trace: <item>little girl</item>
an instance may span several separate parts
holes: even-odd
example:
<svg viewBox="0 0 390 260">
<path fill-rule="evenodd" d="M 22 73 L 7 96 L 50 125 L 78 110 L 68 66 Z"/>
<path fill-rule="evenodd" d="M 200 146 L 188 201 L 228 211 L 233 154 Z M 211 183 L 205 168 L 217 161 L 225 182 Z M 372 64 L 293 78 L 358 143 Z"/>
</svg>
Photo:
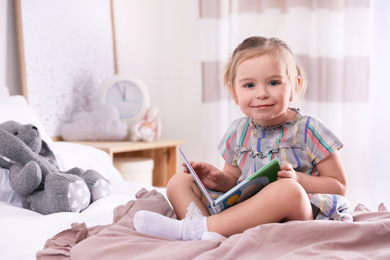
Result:
<svg viewBox="0 0 390 260">
<path fill-rule="evenodd" d="M 148 234 L 182 240 L 194 240 L 211 238 L 222 235 L 227 237 L 244 231 L 257 225 L 295 220 L 332 219 L 343 220 L 346 215 L 341 214 L 346 210 L 348 203 L 344 197 L 347 189 L 347 177 L 338 151 L 343 146 L 337 137 L 319 120 L 313 117 L 302 115 L 298 109 L 289 108 L 289 102 L 305 92 L 305 78 L 302 70 L 296 63 L 294 54 L 284 42 L 276 38 L 250 37 L 242 42 L 235 50 L 225 70 L 224 82 L 237 105 L 246 116 L 234 121 L 219 144 L 219 149 L 225 163 L 222 171 L 207 163 L 201 162 L 190 162 L 200 178 L 207 188 L 221 193 L 225 192 L 275 158 L 279 158 L 281 169 L 278 173 L 278 180 L 268 185 L 252 197 L 215 215 L 210 216 L 206 202 L 187 169 L 173 176 L 167 186 L 167 196 L 180 220 L 171 219 L 150 211 L 140 211 L 135 214 L 134 226 L 137 231 Z"/>
</svg>

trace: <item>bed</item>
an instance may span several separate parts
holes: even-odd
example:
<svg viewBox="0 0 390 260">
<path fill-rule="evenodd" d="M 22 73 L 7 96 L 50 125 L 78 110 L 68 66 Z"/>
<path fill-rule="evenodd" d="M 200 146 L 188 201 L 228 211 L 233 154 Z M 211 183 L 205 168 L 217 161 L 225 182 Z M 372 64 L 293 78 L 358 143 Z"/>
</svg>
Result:
<svg viewBox="0 0 390 260">
<path fill-rule="evenodd" d="M 165 189 L 124 181 L 106 153 L 97 149 L 79 144 L 64 142 L 53 142 L 45 133 L 40 123 L 22 96 L 0 97 L 0 122 L 11 119 L 24 123 L 35 123 L 43 132 L 43 138 L 48 141 L 56 156 L 60 168 L 65 169 L 77 166 L 84 169 L 95 169 L 111 181 L 113 188 L 112 194 L 93 203 L 81 213 L 59 213 L 44 215 L 21 208 L 18 200 L 9 189 L 9 184 L 4 178 L 0 178 L 1 191 L 0 212 L 0 259 L 158 259 L 276 259 L 280 258 L 287 259 L 390 259 L 390 213 L 386 205 L 381 204 L 375 212 L 360 204 L 351 211 L 354 221 L 350 223 L 331 221 L 294 221 L 282 224 L 268 224 L 252 228 L 243 233 L 226 238 L 223 237 L 211 240 L 184 242 L 140 234 L 134 230 L 132 220 L 134 213 L 140 209 L 152 210 L 170 217 L 176 217 L 165 195 Z M 3 169 L 0 176 L 6 176 Z"/>
</svg>

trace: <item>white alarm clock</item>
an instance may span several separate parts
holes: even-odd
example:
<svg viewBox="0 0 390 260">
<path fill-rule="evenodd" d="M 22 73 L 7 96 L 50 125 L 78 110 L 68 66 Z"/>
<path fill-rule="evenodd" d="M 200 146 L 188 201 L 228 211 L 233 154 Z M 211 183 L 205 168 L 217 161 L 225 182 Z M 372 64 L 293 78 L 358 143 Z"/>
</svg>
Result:
<svg viewBox="0 0 390 260">
<path fill-rule="evenodd" d="M 100 103 L 111 105 L 115 107 L 118 110 L 121 120 L 127 122 L 130 128 L 144 116 L 146 111 L 150 106 L 150 99 L 149 94 L 147 88 L 143 82 L 139 79 L 133 76 L 129 75 L 123 75 L 117 74 L 106 81 L 102 86 L 100 93 Z"/>
</svg>

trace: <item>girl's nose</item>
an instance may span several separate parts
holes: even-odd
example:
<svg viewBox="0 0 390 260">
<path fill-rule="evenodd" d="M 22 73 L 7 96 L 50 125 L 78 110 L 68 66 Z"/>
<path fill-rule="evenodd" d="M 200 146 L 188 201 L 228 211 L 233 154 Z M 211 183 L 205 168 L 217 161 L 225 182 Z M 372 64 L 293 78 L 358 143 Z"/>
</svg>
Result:
<svg viewBox="0 0 390 260">
<path fill-rule="evenodd" d="M 262 86 L 261 85 L 258 89 L 257 93 L 256 94 L 256 98 L 259 99 L 267 99 L 269 96 L 269 94 L 266 87 Z"/>
</svg>

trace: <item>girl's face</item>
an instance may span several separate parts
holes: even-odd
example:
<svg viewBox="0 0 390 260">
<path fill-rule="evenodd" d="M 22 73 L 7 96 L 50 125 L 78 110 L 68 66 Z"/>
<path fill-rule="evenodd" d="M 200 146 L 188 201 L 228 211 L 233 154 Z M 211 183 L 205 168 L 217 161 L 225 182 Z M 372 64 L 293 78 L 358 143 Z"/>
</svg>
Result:
<svg viewBox="0 0 390 260">
<path fill-rule="evenodd" d="M 236 99 L 242 112 L 247 116 L 253 119 L 255 124 L 262 126 L 274 126 L 282 124 L 286 121 L 294 119 L 295 113 L 288 109 L 292 94 L 292 84 L 287 77 L 285 67 L 280 65 L 271 55 L 263 55 L 257 57 L 251 58 L 244 61 L 239 64 L 236 69 L 236 77 L 234 82 Z"/>
</svg>

